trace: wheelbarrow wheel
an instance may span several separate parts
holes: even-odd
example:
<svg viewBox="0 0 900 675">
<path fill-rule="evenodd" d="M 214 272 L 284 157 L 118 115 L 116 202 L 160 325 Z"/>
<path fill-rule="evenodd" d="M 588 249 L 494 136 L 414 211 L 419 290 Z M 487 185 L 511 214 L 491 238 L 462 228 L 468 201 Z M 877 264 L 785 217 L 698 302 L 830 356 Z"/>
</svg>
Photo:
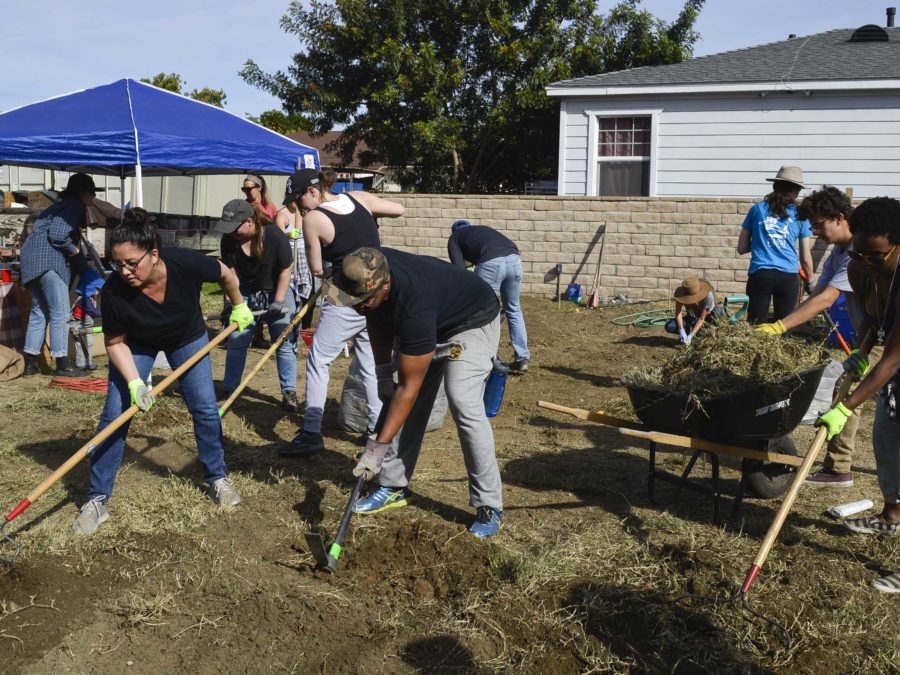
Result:
<svg viewBox="0 0 900 675">
<path fill-rule="evenodd" d="M 765 499 L 773 499 L 781 496 L 786 492 L 792 481 L 795 469 L 780 463 L 757 460 L 748 460 L 746 467 L 748 488 L 753 496 Z M 769 451 L 795 456 L 799 455 L 797 449 L 790 436 L 782 436 L 771 443 Z"/>
</svg>

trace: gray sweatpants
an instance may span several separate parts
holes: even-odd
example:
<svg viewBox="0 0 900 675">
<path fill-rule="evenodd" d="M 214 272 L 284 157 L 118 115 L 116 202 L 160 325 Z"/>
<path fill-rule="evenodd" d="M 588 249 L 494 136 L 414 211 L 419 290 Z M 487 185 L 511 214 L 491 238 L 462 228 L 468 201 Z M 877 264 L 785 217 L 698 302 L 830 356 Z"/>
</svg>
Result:
<svg viewBox="0 0 900 675">
<path fill-rule="evenodd" d="M 305 395 L 306 399 L 303 430 L 320 434 L 323 413 L 328 391 L 330 366 L 349 340 L 353 339 L 360 366 L 360 373 L 365 387 L 369 418 L 369 428 L 374 429 L 382 406 L 378 396 L 373 354 L 366 326 L 366 318 L 358 313 L 351 307 L 343 308 L 324 302 L 307 360 Z"/>
<path fill-rule="evenodd" d="M 497 353 L 500 335 L 500 315 L 491 324 L 455 335 L 449 341 L 463 345 L 463 350 L 458 359 L 434 361 L 429 368 L 416 401 L 405 424 L 387 452 L 379 478 L 379 484 L 389 487 L 408 487 L 417 462 L 432 407 L 442 379 L 444 383 L 449 408 L 457 427 L 469 481 L 470 505 L 474 507 L 487 506 L 502 509 L 502 485 L 496 458 L 492 428 L 485 414 L 483 399 L 485 383 L 492 369 L 492 359 Z"/>
<path fill-rule="evenodd" d="M 876 463 L 876 471 L 879 484 L 886 504 L 900 504 L 900 420 L 893 420 L 889 419 L 887 400 L 882 389 L 877 398 L 876 411 L 873 432 L 873 444 Z"/>
</svg>

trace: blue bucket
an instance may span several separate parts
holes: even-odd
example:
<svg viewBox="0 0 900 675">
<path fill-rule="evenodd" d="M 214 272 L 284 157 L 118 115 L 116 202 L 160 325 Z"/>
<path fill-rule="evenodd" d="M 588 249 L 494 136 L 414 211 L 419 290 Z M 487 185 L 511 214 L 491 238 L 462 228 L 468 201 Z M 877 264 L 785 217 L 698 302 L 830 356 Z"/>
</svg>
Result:
<svg viewBox="0 0 900 675">
<path fill-rule="evenodd" d="M 838 298 L 828 310 L 828 313 L 837 326 L 841 334 L 848 343 L 852 345 L 856 344 L 856 333 L 852 322 L 850 316 L 845 296 L 842 292 Z M 829 343 L 834 346 L 839 346 L 835 333 L 833 331 L 829 336 Z"/>
<path fill-rule="evenodd" d="M 581 298 L 581 284 L 572 283 L 567 286 L 565 299 L 568 301 L 579 302 Z"/>
</svg>

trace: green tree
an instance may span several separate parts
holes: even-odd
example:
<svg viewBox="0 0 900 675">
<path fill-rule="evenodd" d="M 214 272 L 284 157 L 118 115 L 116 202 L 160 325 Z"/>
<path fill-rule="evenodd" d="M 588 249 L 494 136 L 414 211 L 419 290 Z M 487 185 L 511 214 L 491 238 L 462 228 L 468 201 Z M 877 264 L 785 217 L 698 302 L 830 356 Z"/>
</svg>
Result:
<svg viewBox="0 0 900 675">
<path fill-rule="evenodd" d="M 141 81 L 178 94 L 182 94 L 188 96 L 193 99 L 213 105 L 220 108 L 224 108 L 226 101 L 226 94 L 224 90 L 205 87 L 201 89 L 195 89 L 186 93 L 187 83 L 179 74 L 173 73 L 165 73 L 161 72 L 150 78 L 142 78 Z"/>
<path fill-rule="evenodd" d="M 345 127 L 336 148 L 348 162 L 361 141 L 369 148 L 359 156 L 362 163 L 378 161 L 400 169 L 399 177 L 406 186 L 425 191 L 482 192 L 519 191 L 526 180 L 555 176 L 558 135 L 558 103 L 546 96 L 544 88 L 551 82 L 639 66 L 672 63 L 689 57 L 697 35 L 692 29 L 705 0 L 686 0 L 676 21 L 667 24 L 641 8 L 639 0 L 625 0 L 603 15 L 598 13 L 596 0 L 317 0 L 308 4 L 293 0 L 282 20 L 282 29 L 298 38 L 302 48 L 285 72 L 265 73 L 250 59 L 240 73 L 245 81 L 278 97 L 288 115 L 303 115 L 314 134 Z"/>
<path fill-rule="evenodd" d="M 250 120 L 267 128 L 285 135 L 303 131 L 310 131 L 311 127 L 309 121 L 301 115 L 293 114 L 289 115 L 277 110 L 269 110 L 262 113 L 258 116 L 247 116 Z"/>
</svg>

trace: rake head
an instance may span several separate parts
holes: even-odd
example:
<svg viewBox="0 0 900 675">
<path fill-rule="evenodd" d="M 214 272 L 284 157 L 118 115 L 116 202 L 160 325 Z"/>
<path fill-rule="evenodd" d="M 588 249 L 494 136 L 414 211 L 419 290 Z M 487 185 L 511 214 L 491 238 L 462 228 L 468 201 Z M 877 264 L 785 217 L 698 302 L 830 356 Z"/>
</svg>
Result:
<svg viewBox="0 0 900 675">
<path fill-rule="evenodd" d="M 10 546 L 12 549 L 12 556 L 10 557 L 0 554 L 0 561 L 10 566 L 14 564 L 19 554 L 20 549 L 18 543 L 11 537 L 3 533 L 3 531 L 9 523 L 9 521 L 5 521 L 0 527 L 0 540 L 2 540 L 3 552 L 4 553 L 9 550 Z"/>
</svg>

